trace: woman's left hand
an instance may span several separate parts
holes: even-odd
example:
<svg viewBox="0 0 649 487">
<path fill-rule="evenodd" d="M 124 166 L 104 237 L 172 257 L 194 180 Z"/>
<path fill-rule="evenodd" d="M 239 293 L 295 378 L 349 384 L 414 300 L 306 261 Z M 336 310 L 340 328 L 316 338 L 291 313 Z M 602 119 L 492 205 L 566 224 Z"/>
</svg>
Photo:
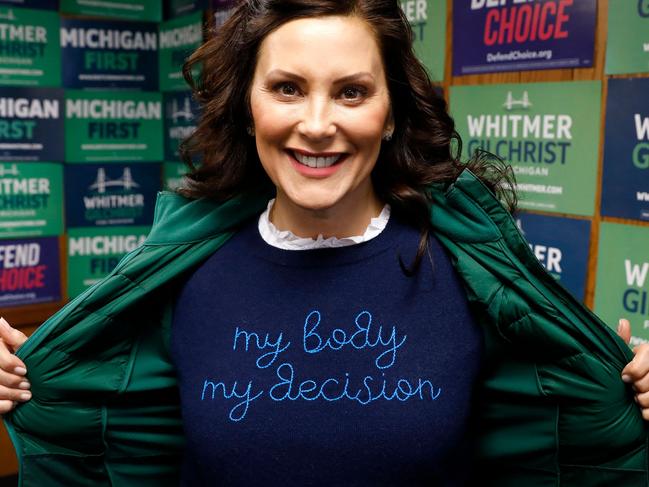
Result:
<svg viewBox="0 0 649 487">
<path fill-rule="evenodd" d="M 635 399 L 641 409 L 642 415 L 645 420 L 649 421 L 649 344 L 645 343 L 634 347 L 633 351 L 635 355 L 632 361 L 628 363 L 622 372 L 622 380 L 627 383 L 631 384 L 635 392 Z M 620 319 L 617 331 L 618 334 L 628 345 L 631 337 L 631 330 L 629 321 L 625 319 Z"/>
</svg>

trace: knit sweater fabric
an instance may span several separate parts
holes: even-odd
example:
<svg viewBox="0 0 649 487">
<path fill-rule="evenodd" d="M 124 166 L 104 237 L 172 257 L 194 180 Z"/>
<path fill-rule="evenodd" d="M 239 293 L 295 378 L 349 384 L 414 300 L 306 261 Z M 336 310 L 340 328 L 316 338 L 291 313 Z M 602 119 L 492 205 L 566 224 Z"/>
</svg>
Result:
<svg viewBox="0 0 649 487">
<path fill-rule="evenodd" d="M 182 485 L 275 486 L 337 485 L 354 486 L 422 485 L 457 486 L 465 484 L 471 464 L 471 408 L 482 355 L 482 335 L 468 308 L 466 296 L 444 250 L 434 238 L 429 239 L 429 251 L 415 275 L 409 278 L 403 271 L 399 260 L 407 266 L 414 260 L 419 240 L 419 232 L 392 216 L 383 232 L 369 241 L 346 247 L 296 251 L 274 248 L 262 240 L 254 218 L 186 280 L 175 305 L 171 341 L 172 357 L 178 371 L 183 421 L 187 443 L 182 474 Z"/>
</svg>

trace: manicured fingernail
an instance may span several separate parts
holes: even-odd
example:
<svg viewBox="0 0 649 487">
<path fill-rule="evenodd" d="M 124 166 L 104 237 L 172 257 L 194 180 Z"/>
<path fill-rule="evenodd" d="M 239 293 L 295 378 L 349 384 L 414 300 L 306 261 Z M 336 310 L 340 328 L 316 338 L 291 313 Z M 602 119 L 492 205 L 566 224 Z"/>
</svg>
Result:
<svg viewBox="0 0 649 487">
<path fill-rule="evenodd" d="M 32 396 L 30 392 L 25 392 L 21 394 L 20 395 L 20 399 L 26 401 L 30 399 L 31 399 Z"/>
<path fill-rule="evenodd" d="M 626 375 L 622 375 L 622 381 L 626 383 L 630 383 L 632 380 L 630 376 Z"/>
<path fill-rule="evenodd" d="M 26 375 L 27 371 L 25 368 L 21 367 L 17 367 L 14 369 L 14 373 L 20 375 Z"/>
<path fill-rule="evenodd" d="M 7 327 L 9 327 L 9 325 L 7 321 L 2 317 L 0 317 L 0 325 Z"/>
<path fill-rule="evenodd" d="M 30 383 L 26 381 L 22 381 L 18 386 L 19 389 L 30 389 Z"/>
</svg>

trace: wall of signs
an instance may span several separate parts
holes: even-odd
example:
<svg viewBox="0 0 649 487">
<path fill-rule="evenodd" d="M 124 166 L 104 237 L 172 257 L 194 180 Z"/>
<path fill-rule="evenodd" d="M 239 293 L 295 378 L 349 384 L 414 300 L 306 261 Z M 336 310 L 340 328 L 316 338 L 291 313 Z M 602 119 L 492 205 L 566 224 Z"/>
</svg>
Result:
<svg viewBox="0 0 649 487">
<path fill-rule="evenodd" d="M 450 109 L 463 140 L 464 157 L 469 157 L 475 149 L 486 149 L 510 163 L 517 180 L 519 210 L 515 218 L 533 253 L 556 279 L 603 318 L 613 328 L 621 316 L 632 321 L 632 344 L 649 341 L 649 162 L 649 0 L 533 0 L 522 2 L 511 0 L 468 0 L 448 2 L 448 14 L 452 21 L 452 46 L 443 85 L 449 95 Z"/>
<path fill-rule="evenodd" d="M 0 243 L 0 313 L 16 326 L 40 323 L 66 302 L 108 274 L 123 255 L 143 241 L 152 223 L 156 195 L 161 189 L 178 187 L 185 171 L 177 146 L 195 128 L 198 109 L 181 74 L 184 61 L 203 41 L 204 26 L 218 19 L 222 23 L 230 13 L 233 3 L 214 0 L 196 2 L 149 0 L 113 0 L 109 2 L 89 2 L 78 0 L 0 0 Z"/>
</svg>

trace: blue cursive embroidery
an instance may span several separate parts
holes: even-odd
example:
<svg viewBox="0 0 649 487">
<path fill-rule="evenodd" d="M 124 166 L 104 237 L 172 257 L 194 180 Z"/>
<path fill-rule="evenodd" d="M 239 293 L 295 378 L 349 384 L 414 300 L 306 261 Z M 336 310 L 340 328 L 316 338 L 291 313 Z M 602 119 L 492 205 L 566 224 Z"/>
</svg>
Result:
<svg viewBox="0 0 649 487">
<path fill-rule="evenodd" d="M 272 350 L 259 356 L 256 361 L 256 366 L 263 369 L 269 367 L 276 359 L 279 354 L 287 349 L 290 345 L 290 341 L 288 342 L 282 347 L 282 341 L 283 335 L 280 331 L 278 338 L 273 342 L 270 341 L 270 335 L 266 333 L 263 343 L 257 333 L 240 330 L 238 326 L 235 331 L 233 347 L 233 350 L 237 350 L 237 343 L 240 336 L 243 336 L 245 340 L 245 352 L 249 351 L 249 347 L 251 338 L 254 338 L 254 344 L 257 350 L 262 350 L 270 347 Z M 269 358 L 271 359 L 265 364 L 264 359 Z"/>
<path fill-rule="evenodd" d="M 325 340 L 318 334 L 317 330 L 321 321 L 321 315 L 319 311 L 315 310 L 309 313 L 304 322 L 303 345 L 304 351 L 311 354 L 318 353 L 327 348 L 338 351 L 348 344 L 359 351 L 367 347 L 372 348 L 381 345 L 388 348 L 376 357 L 375 364 L 378 369 L 385 369 L 390 367 L 395 363 L 397 349 L 401 347 L 407 339 L 405 334 L 397 344 L 397 335 L 396 326 L 392 326 L 392 332 L 388 338 L 384 338 L 382 325 L 378 326 L 375 339 L 371 341 L 370 336 L 373 331 L 371 313 L 367 311 L 360 312 L 355 319 L 356 330 L 350 335 L 339 327 L 333 330 L 330 337 Z M 384 357 L 389 357 L 390 361 L 384 364 L 380 364 Z"/>
</svg>

